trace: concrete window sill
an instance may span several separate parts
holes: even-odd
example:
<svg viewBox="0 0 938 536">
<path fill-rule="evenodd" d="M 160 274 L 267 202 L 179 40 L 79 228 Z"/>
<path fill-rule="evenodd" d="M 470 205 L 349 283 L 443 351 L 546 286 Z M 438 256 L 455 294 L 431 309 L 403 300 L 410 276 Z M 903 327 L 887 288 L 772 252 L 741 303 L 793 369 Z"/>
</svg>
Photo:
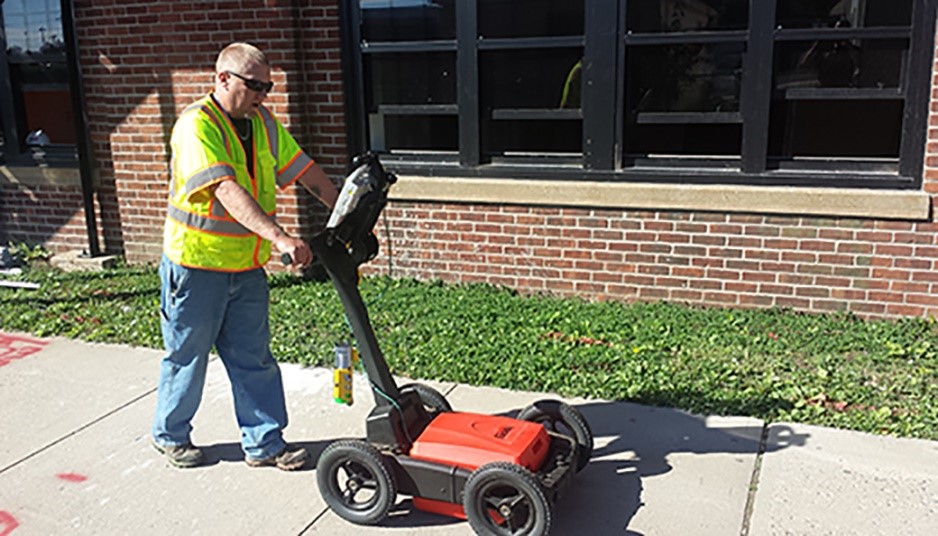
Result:
<svg viewBox="0 0 938 536">
<path fill-rule="evenodd" d="M 16 184 L 29 187 L 42 186 L 81 186 L 81 179 L 79 169 L 68 167 L 11 166 L 0 166 L 0 183 Z"/>
<path fill-rule="evenodd" d="M 674 210 L 843 217 L 881 219 L 926 220 L 930 218 L 931 197 L 922 191 L 880 190 L 853 188 L 784 187 L 772 186 L 647 184 L 599 182 L 452 178 L 399 175 L 399 182 L 390 190 L 390 198 L 396 200 L 508 204 L 649 210 Z"/>
</svg>

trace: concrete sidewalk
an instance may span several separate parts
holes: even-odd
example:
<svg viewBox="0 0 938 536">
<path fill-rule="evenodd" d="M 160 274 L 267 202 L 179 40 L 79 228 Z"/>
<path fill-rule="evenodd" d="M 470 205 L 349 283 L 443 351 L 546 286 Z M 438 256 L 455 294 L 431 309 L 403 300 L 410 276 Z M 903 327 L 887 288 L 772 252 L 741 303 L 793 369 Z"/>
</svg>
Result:
<svg viewBox="0 0 938 536">
<path fill-rule="evenodd" d="M 414 511 L 404 497 L 382 527 L 358 527 L 334 516 L 317 493 L 314 468 L 295 473 L 248 468 L 242 461 L 228 383 L 220 362 L 213 360 L 192 439 L 206 450 L 208 465 L 190 470 L 173 469 L 149 444 L 149 427 L 153 409 L 160 351 L 0 333 L 0 536 L 169 534 L 324 535 L 394 534 L 472 535 L 468 523 Z M 696 416 L 679 411 L 623 403 L 570 399 L 591 424 L 596 440 L 593 459 L 556 507 L 553 534 L 742 535 L 798 534 L 938 535 L 938 442 L 890 438 L 795 424 L 767 424 L 753 418 Z M 305 446 L 315 459 L 334 438 L 364 436 L 364 420 L 372 401 L 356 377 L 358 402 L 349 409 L 331 400 L 331 371 L 283 365 L 283 373 L 291 420 L 286 440 Z M 512 412 L 549 395 L 434 383 L 457 411 Z"/>
</svg>

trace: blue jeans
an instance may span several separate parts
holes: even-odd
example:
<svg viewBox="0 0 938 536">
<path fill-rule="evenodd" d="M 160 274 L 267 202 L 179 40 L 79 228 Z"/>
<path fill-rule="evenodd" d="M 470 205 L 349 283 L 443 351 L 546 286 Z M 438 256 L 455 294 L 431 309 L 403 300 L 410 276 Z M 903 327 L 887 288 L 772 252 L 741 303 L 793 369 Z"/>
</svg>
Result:
<svg viewBox="0 0 938 536">
<path fill-rule="evenodd" d="M 231 384 L 237 421 L 241 429 L 243 451 L 251 458 L 262 459 L 279 453 L 286 446 L 281 433 L 288 423 L 280 369 L 269 351 L 269 290 L 263 269 L 237 273 L 229 273 L 187 268 L 177 265 L 164 256 L 159 267 L 161 282 L 161 325 L 166 352 L 161 364 L 157 405 L 152 431 L 155 442 L 165 446 L 190 444 L 191 421 L 199 407 L 205 382 L 209 352 L 215 347 L 225 367 Z"/>
</svg>

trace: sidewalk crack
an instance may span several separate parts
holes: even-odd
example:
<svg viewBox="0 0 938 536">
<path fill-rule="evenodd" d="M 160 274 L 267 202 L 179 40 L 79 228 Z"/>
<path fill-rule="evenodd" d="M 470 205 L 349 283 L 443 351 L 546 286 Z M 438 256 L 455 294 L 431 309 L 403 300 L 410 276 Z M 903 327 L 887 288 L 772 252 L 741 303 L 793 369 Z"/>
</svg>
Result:
<svg viewBox="0 0 938 536">
<path fill-rule="evenodd" d="M 70 432 L 52 441 L 46 445 L 34 451 L 4 467 L 0 468 L 0 474 L 1 474 L 38 455 L 93 426 L 139 401 L 155 393 L 158 388 L 152 388 L 115 408 L 111 410 Z"/>
<path fill-rule="evenodd" d="M 314 518 L 311 522 L 298 533 L 298 536 L 303 536 L 308 533 L 318 521 L 324 517 L 329 511 L 329 507 L 327 506 L 316 516 Z"/>
<path fill-rule="evenodd" d="M 770 423 L 764 423 L 750 481 L 741 529 L 740 536 L 748 536 L 750 531 L 751 517 L 753 512 L 756 495 L 758 488 L 763 458 L 767 444 Z"/>
</svg>

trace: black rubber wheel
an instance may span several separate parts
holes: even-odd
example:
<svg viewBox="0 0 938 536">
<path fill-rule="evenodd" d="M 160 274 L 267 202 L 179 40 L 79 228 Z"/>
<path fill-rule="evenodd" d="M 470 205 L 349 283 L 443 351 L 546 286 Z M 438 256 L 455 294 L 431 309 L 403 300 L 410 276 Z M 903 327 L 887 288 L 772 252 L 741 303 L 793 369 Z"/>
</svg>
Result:
<svg viewBox="0 0 938 536">
<path fill-rule="evenodd" d="M 536 476 L 524 467 L 508 462 L 492 462 L 476 469 L 468 478 L 464 491 L 463 506 L 471 527 L 478 535 L 497 536 L 543 536 L 549 533 L 552 521 L 552 510 L 541 485 Z"/>
<path fill-rule="evenodd" d="M 585 418 L 579 410 L 561 401 L 553 400 L 538 401 L 522 410 L 518 415 L 518 419 L 542 424 L 549 430 L 575 439 L 578 447 L 578 458 L 577 471 L 581 471 L 588 463 L 592 454 L 594 442 L 593 435 L 589 425 Z"/>
<path fill-rule="evenodd" d="M 431 412 L 452 412 L 452 407 L 443 395 L 430 386 L 418 383 L 406 384 L 400 388 L 401 391 L 410 390 L 417 392 L 421 401 L 427 410 Z"/>
<path fill-rule="evenodd" d="M 343 519 L 357 524 L 370 525 L 378 523 L 386 518 L 396 500 L 397 488 L 392 474 L 379 451 L 371 445 L 361 440 L 340 440 L 329 445 L 320 456 L 317 466 L 317 483 L 321 494 L 328 506 Z"/>
</svg>

